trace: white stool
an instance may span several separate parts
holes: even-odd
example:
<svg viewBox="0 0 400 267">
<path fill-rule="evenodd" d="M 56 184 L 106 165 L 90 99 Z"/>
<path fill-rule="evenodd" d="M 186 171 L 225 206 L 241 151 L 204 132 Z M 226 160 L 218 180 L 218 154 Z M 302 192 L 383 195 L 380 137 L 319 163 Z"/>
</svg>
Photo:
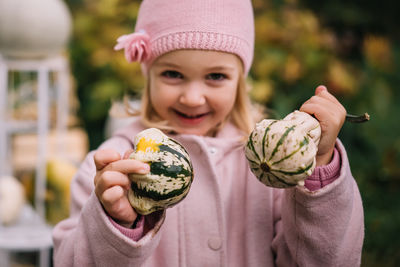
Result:
<svg viewBox="0 0 400 267">
<path fill-rule="evenodd" d="M 39 254 L 37 265 L 41 267 L 50 266 L 50 253 L 52 246 L 52 228 L 46 224 L 40 216 L 27 204 L 22 211 L 17 223 L 11 226 L 0 226 L 0 266 L 5 267 L 9 267 L 11 259 L 10 254 L 14 252 L 38 252 Z"/>
</svg>

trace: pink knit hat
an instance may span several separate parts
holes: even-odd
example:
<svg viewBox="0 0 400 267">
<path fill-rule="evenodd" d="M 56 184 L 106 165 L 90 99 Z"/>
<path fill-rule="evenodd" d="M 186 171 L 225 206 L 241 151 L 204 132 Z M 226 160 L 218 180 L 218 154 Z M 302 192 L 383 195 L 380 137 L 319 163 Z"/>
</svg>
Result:
<svg viewBox="0 0 400 267">
<path fill-rule="evenodd" d="M 118 40 L 115 50 L 124 49 L 126 59 L 130 62 L 139 61 L 146 72 L 156 58 L 170 51 L 181 49 L 195 49 L 219 51 L 236 54 L 243 62 L 246 75 L 250 68 L 253 57 L 254 41 L 254 21 L 251 0 L 143 0 L 139 12 L 134 33 L 122 36 Z"/>
</svg>

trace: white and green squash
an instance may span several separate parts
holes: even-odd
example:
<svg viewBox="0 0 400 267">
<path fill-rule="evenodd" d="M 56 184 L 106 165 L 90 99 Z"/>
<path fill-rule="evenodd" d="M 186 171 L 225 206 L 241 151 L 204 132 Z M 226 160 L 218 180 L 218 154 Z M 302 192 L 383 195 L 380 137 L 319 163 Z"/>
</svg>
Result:
<svg viewBox="0 0 400 267">
<path fill-rule="evenodd" d="M 144 175 L 138 174 L 129 174 L 131 185 L 128 194 L 128 198 L 132 206 L 139 214 L 146 215 L 158 210 L 163 210 L 176 204 L 186 197 L 188 193 L 194 177 L 192 163 L 188 153 L 182 145 L 159 130 L 154 128 L 149 128 L 136 135 L 134 139 L 134 151 L 129 158 L 144 162 L 150 165 L 150 172 Z"/>
<path fill-rule="evenodd" d="M 251 170 L 262 183 L 268 186 L 280 188 L 285 188 L 300 185 L 304 185 L 304 180 L 311 175 L 316 165 L 316 155 L 321 132 L 320 124 L 315 118 L 305 112 L 295 111 L 288 115 L 282 120 L 265 119 L 258 123 L 250 135 L 245 148 L 245 155 L 249 162 Z"/>
</svg>

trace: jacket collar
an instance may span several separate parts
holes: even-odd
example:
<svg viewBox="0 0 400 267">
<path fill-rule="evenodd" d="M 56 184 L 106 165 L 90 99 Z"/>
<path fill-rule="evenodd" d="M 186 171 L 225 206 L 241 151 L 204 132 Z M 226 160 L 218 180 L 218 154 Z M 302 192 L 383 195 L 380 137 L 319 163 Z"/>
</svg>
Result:
<svg viewBox="0 0 400 267">
<path fill-rule="evenodd" d="M 227 122 L 220 130 L 215 137 L 203 136 L 197 136 L 196 138 L 204 139 L 210 142 L 220 142 L 224 139 L 224 142 L 229 141 L 238 142 L 243 142 L 244 138 L 246 138 L 246 135 L 230 122 Z M 121 136 L 121 135 L 128 139 L 132 142 L 135 135 L 139 132 L 145 129 L 145 128 L 141 121 L 139 117 L 132 121 L 128 126 L 116 131 L 114 135 Z M 174 134 L 170 137 L 175 137 L 180 136 L 184 138 L 189 138 L 189 139 L 195 135 L 179 134 Z"/>
</svg>

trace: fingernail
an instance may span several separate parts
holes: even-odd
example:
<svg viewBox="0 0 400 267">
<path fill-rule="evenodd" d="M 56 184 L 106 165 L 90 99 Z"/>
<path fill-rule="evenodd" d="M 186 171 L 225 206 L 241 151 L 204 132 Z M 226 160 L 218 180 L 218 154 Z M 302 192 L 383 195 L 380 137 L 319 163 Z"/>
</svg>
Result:
<svg viewBox="0 0 400 267">
<path fill-rule="evenodd" d="M 147 165 L 146 163 L 142 165 L 141 170 L 142 172 L 146 173 L 150 171 L 150 167 L 148 163 Z"/>
</svg>

